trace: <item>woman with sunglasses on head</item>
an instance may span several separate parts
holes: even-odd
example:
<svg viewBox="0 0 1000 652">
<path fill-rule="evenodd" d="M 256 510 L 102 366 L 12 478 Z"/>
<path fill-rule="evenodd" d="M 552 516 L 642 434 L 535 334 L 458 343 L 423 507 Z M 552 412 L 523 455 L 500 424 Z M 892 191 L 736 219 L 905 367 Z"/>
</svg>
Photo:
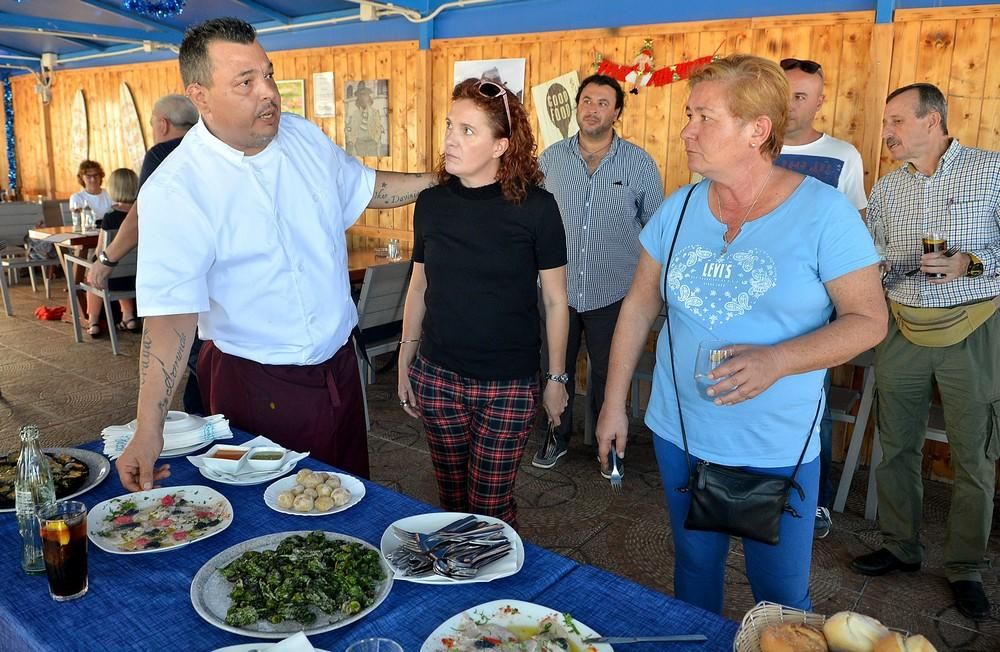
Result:
<svg viewBox="0 0 1000 652">
<path fill-rule="evenodd" d="M 760 57 L 734 54 L 699 69 L 689 79 L 690 94 L 685 109 L 688 121 L 681 133 L 690 169 L 705 177 L 699 184 L 683 187 L 668 197 L 640 234 L 642 249 L 636 274 L 622 307 L 613 340 L 606 393 L 596 432 L 603 461 L 612 445 L 623 454 L 629 429 L 624 400 L 651 327 L 666 305 L 667 320 L 658 338 L 652 391 L 645 419 L 651 430 L 667 501 L 676 554 L 674 588 L 678 598 L 719 614 L 723 607 L 724 578 L 732 531 L 740 532 L 748 577 L 756 602 L 765 600 L 809 610 L 809 575 L 818 487 L 819 426 L 825 369 L 845 362 L 884 338 L 887 320 L 874 247 L 853 206 L 834 187 L 775 165 L 787 123 L 789 85 L 779 65 Z M 761 476 L 777 477 L 779 489 L 758 518 L 747 508 L 762 499 Z M 756 489 L 741 499 L 725 500 L 737 477 Z M 719 510 L 701 509 L 707 494 L 724 504 Z M 707 471 L 729 476 L 717 484 L 708 484 Z M 783 480 L 792 478 L 799 488 L 788 490 Z M 828 322 L 835 307 L 838 320 Z"/>
<path fill-rule="evenodd" d="M 486 514 L 515 524 L 514 481 L 535 419 L 539 385 L 539 348 L 538 280 L 541 285 L 549 352 L 565 352 L 568 323 L 565 270 L 566 260 L 565 238 L 558 207 L 552 195 L 538 186 L 543 179 L 535 155 L 535 144 L 522 103 L 503 86 L 487 80 L 466 79 L 455 87 L 447 120 L 444 150 L 438 170 L 440 185 L 421 192 L 414 213 L 413 271 L 405 306 L 399 357 L 398 392 L 401 407 L 411 416 L 423 419 L 438 485 L 442 509 Z M 563 355 L 552 354 L 542 401 L 549 420 L 557 423 L 567 401 Z"/>
</svg>

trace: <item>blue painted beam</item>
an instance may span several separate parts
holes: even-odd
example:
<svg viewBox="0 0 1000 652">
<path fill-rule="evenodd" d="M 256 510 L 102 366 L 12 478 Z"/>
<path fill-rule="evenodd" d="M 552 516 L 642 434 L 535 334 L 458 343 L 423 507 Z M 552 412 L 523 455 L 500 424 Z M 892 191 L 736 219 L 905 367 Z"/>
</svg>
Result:
<svg viewBox="0 0 1000 652">
<path fill-rule="evenodd" d="M 431 41 L 434 37 L 434 19 L 420 24 L 419 25 L 419 49 L 424 50 L 429 50 L 431 46 Z"/>
<path fill-rule="evenodd" d="M 876 0 L 876 5 L 875 9 L 876 13 L 876 23 L 889 23 L 893 22 L 893 16 L 895 8 L 895 0 Z"/>
<path fill-rule="evenodd" d="M 277 22 L 283 24 L 288 24 L 292 19 L 290 16 L 272 8 L 266 6 L 261 3 L 254 0 L 234 0 L 235 2 L 252 10 L 265 15 Z"/>
<path fill-rule="evenodd" d="M 78 0 L 83 4 L 87 5 L 152 29 L 175 35 L 178 39 L 182 37 L 182 33 L 171 26 L 151 18 L 127 11 L 121 8 L 120 0 L 117 5 L 107 1 L 101 0 Z"/>
<path fill-rule="evenodd" d="M 110 26 L 106 26 L 47 18 L 39 18 L 23 15 L 0 12 L 0 25 L 7 27 L 21 27 L 41 32 L 52 31 L 67 33 L 87 39 L 101 40 L 105 38 L 141 41 L 148 40 L 179 44 L 181 39 L 180 33 L 175 30 L 168 32 L 158 31 L 156 32 Z"/>
<path fill-rule="evenodd" d="M 87 40 L 78 38 L 74 38 L 66 36 L 59 36 L 58 38 L 62 40 L 82 47 L 87 50 L 102 50 L 106 48 L 105 45 L 92 40 Z"/>
<path fill-rule="evenodd" d="M 5 52 L 11 55 L 20 56 L 28 56 L 33 57 L 40 58 L 41 54 L 40 52 L 32 52 L 26 51 L 0 44 L 0 52 Z"/>
<path fill-rule="evenodd" d="M 360 21 L 358 9 L 347 9 L 313 14 L 292 18 L 286 23 L 282 23 L 275 21 L 270 21 L 254 24 L 255 29 L 259 32 L 267 33 L 277 31 L 284 31 L 280 28 L 287 27 L 293 27 L 307 25 L 311 23 L 341 18 L 356 18 Z"/>
</svg>

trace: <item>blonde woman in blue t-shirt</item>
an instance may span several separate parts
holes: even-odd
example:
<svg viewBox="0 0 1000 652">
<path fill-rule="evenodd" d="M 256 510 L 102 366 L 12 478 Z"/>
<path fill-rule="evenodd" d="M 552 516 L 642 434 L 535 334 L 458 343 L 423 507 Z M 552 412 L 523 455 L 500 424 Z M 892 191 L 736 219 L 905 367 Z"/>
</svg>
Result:
<svg viewBox="0 0 1000 652">
<path fill-rule="evenodd" d="M 844 363 L 884 338 L 887 320 L 874 247 L 854 208 L 834 188 L 772 164 L 781 149 L 787 114 L 789 88 L 782 70 L 773 62 L 747 55 L 732 55 L 707 66 L 691 76 L 686 125 L 681 133 L 691 170 L 705 178 L 699 184 L 682 188 L 667 199 L 640 235 L 643 248 L 635 278 L 623 305 L 612 347 L 606 398 L 597 429 L 602 461 L 613 446 L 624 455 L 629 423 L 624 409 L 629 382 L 652 325 L 667 301 L 672 343 L 665 328 L 658 338 L 653 388 L 645 423 L 651 428 L 668 503 L 676 550 L 675 593 L 682 600 L 721 613 L 728 534 L 685 529 L 691 493 L 683 491 L 699 461 L 789 478 L 802 458 L 795 480 L 804 491 L 790 493 L 791 512 L 782 514 L 777 545 L 743 538 L 748 578 L 756 599 L 809 609 L 808 581 L 818 485 L 817 414 L 822 405 L 824 369 Z M 713 371 L 706 396 L 700 394 L 693 375 L 699 342 L 721 340 L 728 359 Z M 682 424 L 691 458 L 685 455 Z M 838 319 L 828 322 L 835 307 Z"/>
</svg>

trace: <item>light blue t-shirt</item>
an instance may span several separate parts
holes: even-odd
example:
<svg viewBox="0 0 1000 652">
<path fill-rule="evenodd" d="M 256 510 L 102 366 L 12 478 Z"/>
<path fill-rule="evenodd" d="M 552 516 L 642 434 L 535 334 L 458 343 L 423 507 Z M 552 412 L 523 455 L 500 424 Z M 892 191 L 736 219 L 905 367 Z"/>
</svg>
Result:
<svg viewBox="0 0 1000 652">
<path fill-rule="evenodd" d="M 731 344 L 773 345 L 811 332 L 827 324 L 834 308 L 824 283 L 879 261 L 872 240 L 853 206 L 836 189 L 807 176 L 781 207 L 745 225 L 724 256 L 721 252 L 725 227 L 711 213 L 707 206 L 709 183 L 706 179 L 695 186 L 678 237 L 666 285 L 674 342 L 675 362 L 689 450 L 697 457 L 725 465 L 771 468 L 796 464 L 823 396 L 824 369 L 781 378 L 761 395 L 733 406 L 717 406 L 699 393 L 693 375 L 699 342 L 716 339 Z M 652 393 L 645 420 L 653 432 L 680 447 L 682 443 L 669 356 L 669 343 L 665 327 L 658 336 Z M 669 196 L 641 233 L 640 240 L 648 254 L 664 265 L 689 185 Z M 807 463 L 819 454 L 818 421 L 804 459 Z"/>
</svg>

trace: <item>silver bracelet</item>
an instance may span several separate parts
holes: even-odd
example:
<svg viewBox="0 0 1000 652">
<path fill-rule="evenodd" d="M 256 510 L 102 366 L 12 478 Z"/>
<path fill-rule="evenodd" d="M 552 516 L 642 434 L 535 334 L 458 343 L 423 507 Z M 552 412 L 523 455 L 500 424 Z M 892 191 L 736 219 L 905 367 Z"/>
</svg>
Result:
<svg viewBox="0 0 1000 652">
<path fill-rule="evenodd" d="M 404 339 L 399 341 L 399 344 L 412 343 L 417 343 L 421 342 L 421 339 Z"/>
</svg>

